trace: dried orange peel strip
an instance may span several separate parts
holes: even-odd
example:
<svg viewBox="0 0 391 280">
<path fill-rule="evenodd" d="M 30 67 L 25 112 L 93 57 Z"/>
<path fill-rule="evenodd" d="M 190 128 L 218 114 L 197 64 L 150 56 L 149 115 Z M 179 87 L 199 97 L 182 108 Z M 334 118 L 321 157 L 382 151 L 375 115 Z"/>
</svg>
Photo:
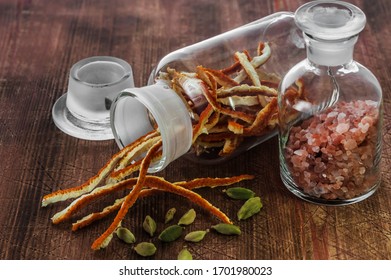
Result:
<svg viewBox="0 0 391 280">
<path fill-rule="evenodd" d="M 120 209 L 122 204 L 125 200 L 126 196 L 122 198 L 116 199 L 114 203 L 113 204 L 106 207 L 101 211 L 92 213 L 86 216 L 72 224 L 72 231 L 75 231 L 89 225 L 95 221 L 104 218 L 110 214 Z M 140 193 L 138 198 L 141 198 L 153 195 L 161 191 L 154 189 L 141 189 Z M 132 184 L 128 184 L 127 188 L 132 187 L 134 186 Z"/>
<path fill-rule="evenodd" d="M 266 42 L 260 42 L 258 46 L 257 51 L 258 55 L 254 57 L 251 61 L 251 62 L 254 67 L 254 68 L 258 68 L 267 62 L 268 60 L 271 56 L 271 50 L 270 45 Z"/>
<path fill-rule="evenodd" d="M 209 91 L 205 92 L 205 96 L 210 105 L 212 106 L 214 110 L 225 115 L 228 115 L 232 117 L 241 119 L 246 122 L 251 124 L 254 120 L 256 118 L 252 115 L 239 111 L 235 111 L 228 108 L 223 107 L 217 100 L 216 86 L 213 85 L 215 85 L 214 78 L 210 73 L 206 71 L 204 74 L 207 76 L 212 83 L 211 83 L 213 86 Z M 202 68 L 200 71 L 202 72 Z"/>
<path fill-rule="evenodd" d="M 107 244 L 107 240 L 111 238 L 114 232 L 126 215 L 129 209 L 136 201 L 145 182 L 147 171 L 149 166 L 152 161 L 153 155 L 160 149 L 162 145 L 162 140 L 153 145 L 147 153 L 142 162 L 137 180 L 137 182 L 133 188 L 130 192 L 126 197 L 124 202 L 122 204 L 120 209 L 117 214 L 112 223 L 104 233 L 100 237 L 96 239 L 92 245 L 92 249 L 96 250 L 105 247 Z"/>
<path fill-rule="evenodd" d="M 252 81 L 255 86 L 260 86 L 261 82 L 257 73 L 256 69 L 263 65 L 270 58 L 271 54 L 271 49 L 268 43 L 263 43 L 261 42 L 258 46 L 258 56 L 256 56 L 250 61 L 247 56 L 243 53 L 238 53 L 240 52 L 235 53 L 235 56 L 239 61 L 243 68 L 234 80 L 239 83 L 245 80 L 246 76 L 248 75 Z M 268 103 L 261 97 L 261 103 L 263 107 Z"/>
<path fill-rule="evenodd" d="M 96 175 L 91 178 L 81 185 L 74 187 L 66 189 L 62 189 L 49 194 L 44 196 L 42 200 L 42 206 L 44 207 L 50 204 L 78 197 L 86 193 L 90 192 L 100 184 L 107 176 L 117 165 L 120 160 L 129 152 L 133 150 L 144 142 L 144 140 L 154 136 L 157 132 L 152 132 L 140 138 L 127 146 L 114 155 L 99 171 Z"/>
<path fill-rule="evenodd" d="M 174 185 L 182 187 L 191 190 L 206 187 L 212 188 L 226 186 L 234 184 L 240 182 L 244 180 L 250 180 L 255 179 L 253 175 L 244 174 L 244 175 L 235 176 L 231 177 L 217 178 L 197 178 L 190 181 L 183 181 L 175 182 Z M 114 212 L 119 210 L 125 198 L 120 198 L 115 201 L 114 204 L 105 207 L 102 211 L 89 214 L 76 222 L 72 224 L 72 230 L 75 231 L 90 224 L 95 221 L 103 218 Z M 142 189 L 139 195 L 139 198 L 150 196 L 162 190 L 156 189 Z M 129 181 L 126 188 L 133 187 L 132 181 Z M 148 185 L 149 179 L 150 176 L 146 176 L 146 185 Z"/>
<path fill-rule="evenodd" d="M 216 187 L 218 183 L 222 186 L 229 185 L 243 180 L 252 178 L 252 176 L 246 175 L 242 176 L 238 176 L 233 178 L 217 178 L 213 179 L 209 178 L 205 178 L 191 181 L 190 183 L 185 182 L 171 183 L 160 177 L 154 176 L 146 176 L 145 183 L 150 189 L 144 189 L 140 191 L 139 198 L 154 194 L 158 191 L 167 191 L 187 198 L 194 203 L 202 207 L 217 217 L 223 222 L 228 223 L 232 223 L 226 214 L 225 214 L 205 199 L 198 194 L 190 190 L 191 189 L 205 187 L 205 186 Z M 76 230 L 89 224 L 98 219 L 102 218 L 119 209 L 124 202 L 126 198 L 115 200 L 117 201 L 112 205 L 107 207 L 102 211 L 97 213 L 93 213 L 87 216 L 73 224 L 73 230 Z"/>
<path fill-rule="evenodd" d="M 204 208 L 212 214 L 219 218 L 222 222 L 227 223 L 232 223 L 228 216 L 221 211 L 205 199 L 200 196 L 199 194 L 188 189 L 175 184 L 169 182 L 160 177 L 153 176 L 149 176 L 147 182 L 147 183 L 150 188 L 163 190 L 177 194 L 186 197 L 194 203 Z"/>
<path fill-rule="evenodd" d="M 243 139 L 244 138 L 236 134 L 236 136 L 229 138 L 227 138 L 224 144 L 223 148 L 219 153 L 220 156 L 223 156 L 232 154 L 238 147 L 242 141 Z"/>
<path fill-rule="evenodd" d="M 242 66 L 245 71 L 247 75 L 251 80 L 253 84 L 253 85 L 258 86 L 262 85 L 261 84 L 259 77 L 255 69 L 255 68 L 248 59 L 246 55 L 245 54 L 240 52 L 236 52 L 235 55 L 235 56 L 238 60 Z"/>
<path fill-rule="evenodd" d="M 234 109 L 237 107 L 235 106 L 255 106 L 260 104 L 258 96 L 230 96 L 232 97 L 219 98 L 218 101 L 219 102 L 224 105 L 229 106 Z"/>
<path fill-rule="evenodd" d="M 156 130 L 151 131 L 146 137 L 142 137 L 140 141 L 135 141 L 137 142 L 132 149 L 129 150 L 120 160 L 118 164 L 113 171 L 117 171 L 124 168 L 133 160 L 138 157 L 139 157 L 151 148 L 155 143 L 161 139 L 160 132 Z"/>
<path fill-rule="evenodd" d="M 188 181 L 182 181 L 176 182 L 173 184 L 178 185 L 184 187 L 191 190 L 193 189 L 205 187 L 209 187 L 211 188 L 231 185 L 240 182 L 244 180 L 251 180 L 255 178 L 253 175 L 244 174 L 242 175 L 229 177 L 219 178 L 209 178 L 211 177 L 203 178 L 198 178 Z"/>
<path fill-rule="evenodd" d="M 228 129 L 234 133 L 246 136 L 253 136 L 262 135 L 264 132 L 266 127 L 273 123 L 269 122 L 272 120 L 277 111 L 277 98 L 274 98 L 258 113 L 254 123 L 247 127 L 244 127 L 240 124 L 234 121 L 230 121 L 228 125 Z"/>
<path fill-rule="evenodd" d="M 255 96 L 259 95 L 271 97 L 276 97 L 278 94 L 277 90 L 264 85 L 258 86 L 251 85 L 245 84 L 241 84 L 241 85 L 229 88 L 221 88 L 217 90 L 217 97 L 220 98 L 228 97 L 236 95 L 241 96 Z"/>
<path fill-rule="evenodd" d="M 125 178 L 131 175 L 135 172 L 139 170 L 142 162 L 142 160 L 139 160 L 123 168 L 116 171 L 113 171 L 108 177 L 106 181 L 107 184 L 111 184 L 119 182 Z M 162 151 L 158 151 L 152 158 L 152 162 L 154 162 L 161 159 L 162 155 Z"/>
<path fill-rule="evenodd" d="M 51 219 L 54 224 L 58 224 L 68 219 L 76 212 L 92 201 L 111 193 L 115 191 L 121 190 L 126 188 L 129 184 L 133 184 L 133 185 L 137 182 L 137 178 L 132 178 L 127 180 L 124 180 L 116 184 L 111 184 L 99 187 L 95 189 L 91 192 L 83 195 L 72 202 L 66 208 L 59 212 L 54 215 Z"/>
<path fill-rule="evenodd" d="M 204 133 L 207 133 L 205 126 L 208 121 L 209 117 L 213 114 L 214 111 L 212 105 L 209 104 L 204 110 L 202 113 L 201 113 L 199 122 L 193 128 L 193 140 L 192 138 L 193 144 L 195 141 L 199 136 L 200 135 Z"/>
<path fill-rule="evenodd" d="M 223 72 L 224 71 L 212 69 L 211 68 L 207 68 L 200 66 L 199 69 L 201 71 L 210 73 L 214 78 L 216 82 L 220 85 L 224 87 L 230 88 L 231 87 L 237 86 L 240 84 L 234 80 Z"/>
</svg>

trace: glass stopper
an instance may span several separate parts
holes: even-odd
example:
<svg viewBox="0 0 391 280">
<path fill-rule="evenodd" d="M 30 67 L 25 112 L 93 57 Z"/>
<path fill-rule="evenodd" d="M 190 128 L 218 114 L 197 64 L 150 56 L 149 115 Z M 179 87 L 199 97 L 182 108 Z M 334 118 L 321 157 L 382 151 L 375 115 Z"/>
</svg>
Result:
<svg viewBox="0 0 391 280">
<path fill-rule="evenodd" d="M 366 23 L 366 16 L 359 8 L 349 3 L 338 1 L 312 1 L 302 6 L 296 11 L 295 18 L 296 23 L 301 30 L 308 35 L 321 40 L 337 40 L 351 37 L 356 35 L 362 31 Z"/>
</svg>

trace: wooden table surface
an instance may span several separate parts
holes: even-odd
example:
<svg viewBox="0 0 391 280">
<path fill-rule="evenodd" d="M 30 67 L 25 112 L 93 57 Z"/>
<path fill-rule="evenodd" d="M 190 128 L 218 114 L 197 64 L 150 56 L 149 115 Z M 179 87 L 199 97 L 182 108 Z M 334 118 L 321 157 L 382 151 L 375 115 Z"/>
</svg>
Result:
<svg viewBox="0 0 391 280">
<path fill-rule="evenodd" d="M 278 11 L 293 11 L 306 1 L 302 0 L 212 1 L 123 0 L 105 1 L 70 0 L 66 1 L 24 0 L 0 0 L 0 259 L 144 259 L 115 237 L 106 249 L 95 251 L 90 249 L 91 244 L 111 223 L 113 215 L 76 232 L 70 231 L 71 221 L 52 226 L 50 216 L 66 207 L 67 203 L 59 203 L 42 209 L 41 198 L 52 191 L 79 185 L 96 173 L 118 148 L 114 141 L 88 141 L 76 139 L 61 132 L 53 123 L 51 112 L 54 102 L 67 90 L 69 68 L 78 60 L 95 55 L 107 55 L 122 58 L 133 66 L 136 87 L 145 85 L 153 66 L 164 55 L 174 50 L 207 38 Z M 197 211 L 196 221 L 185 230 L 205 229 L 219 221 L 186 199 L 165 193 L 139 200 L 122 223 L 133 230 L 138 242 L 151 241 L 157 245 L 157 254 L 151 259 L 174 259 L 185 244 L 196 259 L 391 259 L 391 138 L 389 132 L 391 128 L 391 28 L 389 21 L 391 14 L 391 2 L 387 0 L 350 0 L 366 13 L 368 21 L 355 50 L 355 58 L 373 71 L 382 85 L 384 97 L 384 146 L 382 162 L 383 183 L 377 192 L 365 201 L 350 206 L 336 207 L 319 206 L 299 200 L 285 189 L 279 177 L 277 136 L 231 161 L 216 167 L 198 165 L 180 158 L 159 174 L 170 181 L 188 180 L 198 177 L 221 177 L 247 173 L 257 175 L 254 180 L 237 184 L 252 189 L 262 198 L 264 206 L 260 213 L 248 220 L 239 222 L 243 234 L 235 237 L 226 237 L 210 232 L 201 243 L 188 244 L 182 239 L 165 245 L 154 237 L 150 239 L 141 226 L 145 216 L 150 214 L 158 223 L 158 231 L 162 231 L 164 214 L 171 207 L 177 207 L 177 218 L 192 207 Z M 227 199 L 221 189 L 200 189 L 200 194 L 217 206 L 232 218 L 242 203 Z M 103 199 L 94 206 L 100 208 L 106 204 Z"/>
</svg>

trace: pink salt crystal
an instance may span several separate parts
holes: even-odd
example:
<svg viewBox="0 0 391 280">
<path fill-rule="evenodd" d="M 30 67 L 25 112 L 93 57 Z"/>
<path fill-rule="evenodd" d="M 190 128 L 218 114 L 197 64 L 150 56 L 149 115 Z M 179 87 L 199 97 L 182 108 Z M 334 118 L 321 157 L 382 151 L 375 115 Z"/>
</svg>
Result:
<svg viewBox="0 0 391 280">
<path fill-rule="evenodd" d="M 343 135 L 337 133 L 333 133 L 329 136 L 331 137 L 331 142 L 332 140 L 333 145 L 339 145 L 344 138 Z"/>
<path fill-rule="evenodd" d="M 326 163 L 321 162 L 319 163 L 316 165 L 315 164 L 314 171 L 316 173 L 321 173 L 328 168 L 327 167 L 325 164 Z"/>
<path fill-rule="evenodd" d="M 339 122 L 343 120 L 345 120 L 346 116 L 346 114 L 342 112 L 340 113 L 339 113 L 337 118 Z"/>
<path fill-rule="evenodd" d="M 307 151 L 300 149 L 295 151 L 294 150 L 294 154 L 302 157 L 306 157 L 308 155 Z"/>
<path fill-rule="evenodd" d="M 353 139 L 349 139 L 345 141 L 343 141 L 343 143 L 345 150 L 352 150 L 356 148 L 357 146 L 357 142 Z"/>
<path fill-rule="evenodd" d="M 363 124 L 361 121 L 358 125 L 358 127 L 362 133 L 367 133 L 367 132 L 369 128 L 369 124 L 367 123 Z"/>
<path fill-rule="evenodd" d="M 339 114 L 337 113 L 339 112 L 333 111 L 327 114 L 327 118 L 334 118 Z"/>
<path fill-rule="evenodd" d="M 351 126 L 347 123 L 339 123 L 336 128 L 336 132 L 342 134 L 348 131 L 350 127 Z"/>
<path fill-rule="evenodd" d="M 361 123 L 371 125 L 369 126 L 373 125 L 374 120 L 372 120 L 374 119 L 368 116 L 364 116 L 361 121 Z"/>
</svg>

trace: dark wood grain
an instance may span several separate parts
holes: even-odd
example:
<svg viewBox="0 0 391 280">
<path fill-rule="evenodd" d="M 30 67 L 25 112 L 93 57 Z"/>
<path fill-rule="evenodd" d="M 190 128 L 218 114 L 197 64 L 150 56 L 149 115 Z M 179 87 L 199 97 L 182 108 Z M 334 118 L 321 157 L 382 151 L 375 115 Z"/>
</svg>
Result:
<svg viewBox="0 0 391 280">
<path fill-rule="evenodd" d="M 75 139 L 60 132 L 51 119 L 51 109 L 55 101 L 66 91 L 69 69 L 74 63 L 83 58 L 96 55 L 108 55 L 122 58 L 132 65 L 137 86 L 144 86 L 155 63 L 164 55 L 174 50 L 281 10 L 293 11 L 306 1 L 293 0 L 237 1 L 170 1 L 166 0 L 140 1 L 88 1 L 0 0 L 0 259 L 139 259 L 135 252 L 115 238 L 107 248 L 96 252 L 90 249 L 91 243 L 111 224 L 112 216 L 77 232 L 71 232 L 69 221 L 56 227 L 51 224 L 50 217 L 67 204 L 61 203 L 42 209 L 40 203 L 43 196 L 57 189 L 71 187 L 81 183 L 97 172 L 110 156 L 118 150 L 114 141 L 93 142 Z M 216 168 L 197 165 L 181 158 L 159 174 L 171 181 L 185 180 L 203 176 L 223 176 L 247 173 L 256 175 L 256 180 L 238 185 L 251 187 L 263 199 L 264 207 L 258 215 L 242 223 L 242 235 L 238 237 L 224 237 L 211 232 L 201 243 L 187 244 L 195 259 L 391 259 L 391 149 L 391 28 L 389 22 L 391 15 L 391 2 L 387 0 L 350 0 L 366 12 L 368 23 L 357 44 L 355 57 L 374 72 L 382 85 L 384 97 L 384 147 L 382 165 L 383 182 L 381 188 L 369 199 L 354 205 L 342 207 L 329 207 L 313 205 L 297 199 L 284 188 L 279 177 L 278 148 L 276 137 L 246 153 Z M 177 207 L 177 216 L 194 207 L 199 216 L 187 230 L 208 228 L 217 221 L 202 209 L 177 196 L 164 193 L 138 201 L 130 211 L 124 222 L 136 235 L 139 241 L 151 240 L 143 231 L 141 225 L 145 215 L 152 215 L 158 222 L 158 231 L 162 230 L 164 214 L 170 207 Z M 241 203 L 227 199 L 220 190 L 204 190 L 199 192 L 233 218 Z M 185 244 L 183 240 L 168 244 L 160 243 L 155 239 L 158 249 L 155 259 L 175 259 L 178 252 Z M 104 199 L 95 205 L 102 207 L 108 200 Z"/>
</svg>

